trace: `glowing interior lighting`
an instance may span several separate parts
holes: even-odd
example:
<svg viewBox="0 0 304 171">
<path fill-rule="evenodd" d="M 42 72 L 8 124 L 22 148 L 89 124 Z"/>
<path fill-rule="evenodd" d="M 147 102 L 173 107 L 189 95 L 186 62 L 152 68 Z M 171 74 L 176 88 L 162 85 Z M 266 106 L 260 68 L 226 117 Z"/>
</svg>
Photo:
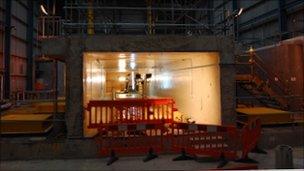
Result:
<svg viewBox="0 0 304 171">
<path fill-rule="evenodd" d="M 40 8 L 42 12 L 46 15 L 48 15 L 48 14 L 44 6 L 42 5 L 40 5 Z"/>
<path fill-rule="evenodd" d="M 131 80 L 132 90 L 135 90 L 135 73 L 133 70 L 131 73 Z"/>
<path fill-rule="evenodd" d="M 249 52 L 254 52 L 254 48 L 251 46 L 250 45 Z"/>
<path fill-rule="evenodd" d="M 240 8 L 239 12 L 238 12 L 237 16 L 240 16 L 242 14 L 243 10 L 243 8 Z"/>
<path fill-rule="evenodd" d="M 131 53 L 131 57 L 130 58 L 131 60 L 135 60 L 135 54 L 133 53 Z"/>
<path fill-rule="evenodd" d="M 120 55 L 119 53 L 119 58 L 125 58 L 127 56 L 125 54 L 121 53 Z"/>
<path fill-rule="evenodd" d="M 100 83 L 105 82 L 105 77 L 103 76 L 92 76 L 94 77 L 89 77 L 87 78 L 87 82 L 92 83 Z"/>
<path fill-rule="evenodd" d="M 125 82 L 126 81 L 126 77 L 125 76 L 121 76 L 118 78 L 119 82 Z"/>
<path fill-rule="evenodd" d="M 131 69 L 135 69 L 136 65 L 137 64 L 133 61 L 130 62 L 130 67 Z"/>
<path fill-rule="evenodd" d="M 118 62 L 119 71 L 122 72 L 126 71 L 126 60 L 124 59 L 119 59 Z"/>
</svg>

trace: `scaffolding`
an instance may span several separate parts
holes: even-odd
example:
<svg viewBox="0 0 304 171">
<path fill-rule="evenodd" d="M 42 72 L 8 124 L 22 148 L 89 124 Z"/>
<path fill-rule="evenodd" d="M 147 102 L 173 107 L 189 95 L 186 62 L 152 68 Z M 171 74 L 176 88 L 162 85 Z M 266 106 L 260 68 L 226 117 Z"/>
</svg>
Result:
<svg viewBox="0 0 304 171">
<path fill-rule="evenodd" d="M 87 34 L 91 33 L 100 34 L 175 34 L 191 35 L 193 34 L 200 35 L 212 35 L 217 30 L 223 30 L 224 25 L 215 25 L 212 21 L 212 16 L 220 17 L 225 19 L 226 10 L 222 10 L 210 8 L 211 1 L 199 0 L 192 0 L 182 1 L 174 0 L 154 1 L 150 0 L 142 1 L 138 1 L 138 3 L 114 0 L 115 1 L 103 0 L 65 0 L 64 10 L 65 16 L 62 25 L 65 34 Z"/>
</svg>

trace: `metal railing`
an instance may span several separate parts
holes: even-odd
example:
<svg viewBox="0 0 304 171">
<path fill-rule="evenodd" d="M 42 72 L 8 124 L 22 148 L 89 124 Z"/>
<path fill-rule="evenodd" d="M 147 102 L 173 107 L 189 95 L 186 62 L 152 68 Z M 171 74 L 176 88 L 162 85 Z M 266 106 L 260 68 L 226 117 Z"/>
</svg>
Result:
<svg viewBox="0 0 304 171">
<path fill-rule="evenodd" d="M 39 22 L 38 26 L 39 30 L 39 38 L 50 38 L 54 37 L 59 36 L 62 34 L 62 20 L 60 16 L 40 16 L 39 18 Z"/>
<path fill-rule="evenodd" d="M 51 101 L 55 99 L 56 99 L 56 91 L 54 90 L 45 90 L 41 91 L 20 91 L 12 92 L 11 97 L 11 99 L 17 103 L 18 102 L 24 102 L 41 101 Z"/>
</svg>

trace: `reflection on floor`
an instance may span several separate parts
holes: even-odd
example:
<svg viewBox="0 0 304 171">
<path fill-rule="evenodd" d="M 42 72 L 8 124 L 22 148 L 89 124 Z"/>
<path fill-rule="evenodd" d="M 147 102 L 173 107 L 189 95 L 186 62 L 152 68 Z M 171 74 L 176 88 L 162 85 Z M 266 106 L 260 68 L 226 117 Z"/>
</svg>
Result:
<svg viewBox="0 0 304 171">
<path fill-rule="evenodd" d="M 106 166 L 106 161 L 109 160 L 105 158 L 95 159 L 87 159 L 55 160 L 41 160 L 19 161 L 1 161 L 1 166 L 0 170 L 191 170 L 210 169 L 215 168 L 218 164 L 218 162 L 207 162 L 185 161 L 179 161 L 173 162 L 172 158 L 177 157 L 174 155 L 160 155 L 159 158 L 153 160 L 145 163 L 142 161 L 143 157 L 122 157 L 116 162 L 110 166 Z M 275 167 L 275 154 L 274 149 L 270 149 L 272 150 L 267 150 L 268 154 L 267 155 L 261 154 L 250 154 L 250 157 L 258 161 L 259 161 L 258 168 L 261 169 L 270 169 Z M 293 149 L 294 168 L 304 168 L 304 147 L 298 147 Z"/>
</svg>

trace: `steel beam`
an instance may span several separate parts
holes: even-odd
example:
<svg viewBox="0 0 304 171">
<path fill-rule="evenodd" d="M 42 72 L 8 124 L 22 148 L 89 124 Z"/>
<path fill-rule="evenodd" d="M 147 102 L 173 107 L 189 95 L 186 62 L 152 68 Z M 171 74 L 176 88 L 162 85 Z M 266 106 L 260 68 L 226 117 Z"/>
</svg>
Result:
<svg viewBox="0 0 304 171">
<path fill-rule="evenodd" d="M 10 53 L 11 41 L 11 28 L 12 30 L 11 23 L 11 15 L 12 1 L 10 0 L 6 0 L 5 3 L 5 29 L 4 40 L 5 38 L 4 45 L 4 60 L 5 58 L 4 67 L 5 68 L 4 75 L 4 97 L 5 99 L 9 99 L 10 97 L 10 59 L 11 51 Z"/>
<path fill-rule="evenodd" d="M 27 42 L 26 47 L 27 47 L 26 51 L 27 59 L 27 67 L 26 71 L 27 73 L 26 90 L 31 91 L 29 90 L 33 90 L 33 65 L 33 47 L 34 49 L 33 43 L 34 21 L 33 23 L 34 15 L 34 3 L 32 0 L 28 0 L 27 20 L 27 24 L 28 26 L 26 32 L 26 36 Z"/>
<path fill-rule="evenodd" d="M 111 6 L 92 6 L 94 7 L 86 6 L 80 6 L 73 5 L 69 6 L 65 6 L 62 8 L 67 9 L 73 9 L 86 10 L 90 8 L 94 9 L 107 10 L 141 10 L 146 11 L 150 9 L 150 8 L 146 7 L 125 7 L 115 6 L 117 7 Z M 178 11 L 216 11 L 213 9 L 206 8 L 202 8 L 184 7 L 151 7 L 151 11 L 152 10 L 173 11 L 171 10 Z M 219 11 L 223 11 L 221 10 L 216 10 Z"/>
<path fill-rule="evenodd" d="M 238 40 L 238 17 L 234 17 L 233 20 L 233 24 L 234 38 L 237 42 Z M 235 11 L 238 10 L 238 2 L 237 0 L 233 0 L 232 3 L 232 8 L 233 10 L 231 11 Z"/>
</svg>

